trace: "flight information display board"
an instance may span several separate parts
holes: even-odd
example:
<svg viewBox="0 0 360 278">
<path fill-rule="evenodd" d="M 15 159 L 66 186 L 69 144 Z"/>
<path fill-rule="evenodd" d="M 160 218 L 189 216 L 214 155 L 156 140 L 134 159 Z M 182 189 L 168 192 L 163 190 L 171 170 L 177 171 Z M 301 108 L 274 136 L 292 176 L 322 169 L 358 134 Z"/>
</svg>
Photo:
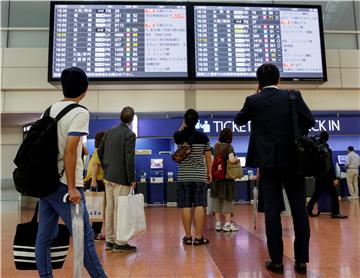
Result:
<svg viewBox="0 0 360 278">
<path fill-rule="evenodd" d="M 268 62 L 275 64 L 279 67 L 282 80 L 317 80 L 326 81 L 326 71 L 322 27 L 321 11 L 319 7 L 292 7 L 256 5 L 252 6 L 216 5 L 195 4 L 194 9 L 195 70 L 195 77 L 201 79 L 229 79 L 233 78 L 252 79 L 256 78 L 256 69 L 262 64 Z"/>
<path fill-rule="evenodd" d="M 188 78 L 187 31 L 187 5 L 156 4 L 126 5 L 122 3 L 107 4 L 99 2 L 95 4 L 69 3 L 53 2 L 51 8 L 50 44 L 49 57 L 49 80 L 58 80 L 63 69 L 74 66 L 81 68 L 86 72 L 89 78 L 101 80 L 161 78 Z"/>
</svg>

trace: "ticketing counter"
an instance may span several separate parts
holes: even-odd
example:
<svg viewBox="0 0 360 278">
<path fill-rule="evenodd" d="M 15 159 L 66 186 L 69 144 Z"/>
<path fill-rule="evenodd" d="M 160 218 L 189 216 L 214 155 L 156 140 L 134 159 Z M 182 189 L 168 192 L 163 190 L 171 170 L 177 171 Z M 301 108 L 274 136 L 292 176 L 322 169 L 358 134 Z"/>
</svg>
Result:
<svg viewBox="0 0 360 278">
<path fill-rule="evenodd" d="M 182 112 L 170 118 L 164 113 L 164 118 L 154 118 L 143 115 L 138 115 L 137 129 L 136 154 L 136 178 L 138 183 L 137 190 L 145 195 L 145 202 L 149 205 L 165 205 L 172 206 L 176 204 L 176 186 L 178 165 L 171 159 L 171 155 L 176 149 L 172 136 L 175 131 L 182 125 Z M 352 144 L 357 152 L 360 148 L 360 127 L 354 124 L 360 116 L 360 112 L 313 112 L 316 119 L 316 126 L 310 131 L 310 135 L 316 135 L 325 129 L 330 135 L 329 144 L 333 151 L 333 162 L 339 162 L 343 172 L 343 160 L 347 147 Z M 241 165 L 245 166 L 245 160 L 251 128 L 251 124 L 239 127 L 233 123 L 232 118 L 237 112 L 218 112 L 205 115 L 200 114 L 200 119 L 196 128 L 205 132 L 208 136 L 212 146 L 217 141 L 218 133 L 225 127 L 231 128 L 234 132 L 233 145 L 237 155 L 241 160 Z M 255 183 L 254 178 L 257 170 L 244 167 L 245 176 L 240 180 L 236 181 L 236 202 L 250 201 L 252 197 L 252 190 Z M 114 116 L 114 119 L 90 119 L 90 132 L 87 143 L 88 149 L 92 153 L 94 143 L 93 139 L 97 131 L 106 130 L 116 125 L 120 122 Z M 346 181 L 342 178 L 341 196 L 346 198 L 347 192 Z M 314 184 L 312 180 L 308 178 L 308 197 L 313 192 Z"/>
</svg>

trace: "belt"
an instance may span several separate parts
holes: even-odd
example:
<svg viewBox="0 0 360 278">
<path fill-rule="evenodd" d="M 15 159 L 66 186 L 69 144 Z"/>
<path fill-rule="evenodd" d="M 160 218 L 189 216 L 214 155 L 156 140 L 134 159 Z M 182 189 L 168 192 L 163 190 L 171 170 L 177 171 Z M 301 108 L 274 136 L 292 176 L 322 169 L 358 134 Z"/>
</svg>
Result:
<svg viewBox="0 0 360 278">
<path fill-rule="evenodd" d="M 351 167 L 352 168 L 348 167 L 348 169 L 357 169 L 359 168 L 355 168 Z"/>
</svg>

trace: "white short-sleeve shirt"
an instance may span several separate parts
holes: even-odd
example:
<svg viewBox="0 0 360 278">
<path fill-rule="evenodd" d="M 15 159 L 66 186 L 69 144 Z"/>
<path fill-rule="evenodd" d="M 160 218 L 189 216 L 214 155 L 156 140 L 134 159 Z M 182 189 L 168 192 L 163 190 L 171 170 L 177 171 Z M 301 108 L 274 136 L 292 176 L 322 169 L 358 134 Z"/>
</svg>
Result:
<svg viewBox="0 0 360 278">
<path fill-rule="evenodd" d="M 80 107 L 76 107 L 70 111 L 65 115 L 61 118 L 57 125 L 58 143 L 59 152 L 58 157 L 58 168 L 60 172 L 64 169 L 64 153 L 68 136 L 85 136 L 88 134 L 89 120 L 89 112 L 85 109 Z M 83 162 L 81 157 L 82 149 L 82 140 L 80 140 L 77 149 L 77 158 L 75 174 L 75 187 L 83 187 L 83 171 L 84 167 Z M 71 104 L 77 102 L 69 101 L 62 101 L 56 103 L 52 105 L 50 113 L 51 117 L 55 118 L 62 109 Z M 62 183 L 67 184 L 66 175 L 64 174 L 60 180 Z"/>
</svg>

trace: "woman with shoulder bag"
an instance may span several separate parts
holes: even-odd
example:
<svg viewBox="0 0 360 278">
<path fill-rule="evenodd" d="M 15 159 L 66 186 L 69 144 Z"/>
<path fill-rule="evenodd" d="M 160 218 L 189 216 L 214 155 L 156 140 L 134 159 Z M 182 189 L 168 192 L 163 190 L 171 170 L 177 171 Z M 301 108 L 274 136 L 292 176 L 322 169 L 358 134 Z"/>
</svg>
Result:
<svg viewBox="0 0 360 278">
<path fill-rule="evenodd" d="M 210 195 L 213 199 L 213 208 L 215 213 L 216 225 L 216 231 L 222 231 L 226 232 L 237 231 L 238 229 L 230 220 L 233 212 L 235 195 L 235 180 L 224 177 L 226 179 L 213 181 L 211 185 L 211 195 Z M 219 135 L 219 141 L 214 146 L 214 158 L 221 152 L 223 153 L 224 157 L 226 163 L 230 163 L 235 164 L 237 161 L 234 150 L 233 146 L 231 145 L 233 134 L 230 128 L 224 128 Z M 221 214 L 223 214 L 225 218 L 225 223 L 222 227 L 221 222 Z"/>
</svg>

